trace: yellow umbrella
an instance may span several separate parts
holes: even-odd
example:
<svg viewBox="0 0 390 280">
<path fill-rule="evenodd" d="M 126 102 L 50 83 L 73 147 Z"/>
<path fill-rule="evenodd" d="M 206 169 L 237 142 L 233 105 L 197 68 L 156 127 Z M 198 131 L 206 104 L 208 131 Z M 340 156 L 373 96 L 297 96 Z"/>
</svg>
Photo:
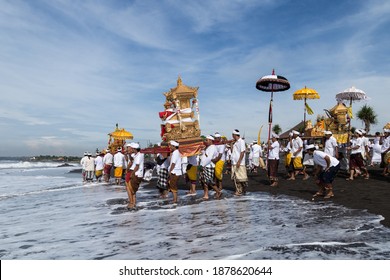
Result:
<svg viewBox="0 0 390 280">
<path fill-rule="evenodd" d="M 123 140 L 128 139 L 133 139 L 133 135 L 129 132 L 124 129 L 119 129 L 109 134 L 112 138 L 117 139 Z"/>
<path fill-rule="evenodd" d="M 123 140 L 128 139 L 133 139 L 133 135 L 129 132 L 122 128 L 123 129 L 118 129 L 118 128 L 113 132 L 108 135 L 115 139 Z"/>
<path fill-rule="evenodd" d="M 293 96 L 293 100 L 304 100 L 304 128 L 306 128 L 306 111 L 311 115 L 314 113 L 307 103 L 306 100 L 309 99 L 320 99 L 320 96 L 316 90 L 309 88 L 305 87 L 294 92 Z"/>
</svg>

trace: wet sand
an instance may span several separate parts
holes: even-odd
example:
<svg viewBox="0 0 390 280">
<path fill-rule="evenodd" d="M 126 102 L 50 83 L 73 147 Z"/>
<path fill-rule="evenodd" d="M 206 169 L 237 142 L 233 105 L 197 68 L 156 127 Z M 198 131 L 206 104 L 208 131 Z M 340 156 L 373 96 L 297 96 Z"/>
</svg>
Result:
<svg viewBox="0 0 390 280">
<path fill-rule="evenodd" d="M 370 179 L 366 180 L 362 176 L 352 181 L 346 181 L 348 174 L 344 171 L 339 172 L 333 184 L 335 196 L 330 200 L 337 204 L 354 209 L 365 209 L 370 213 L 382 215 L 385 219 L 380 222 L 384 225 L 390 228 L 390 178 L 381 175 L 381 169 L 373 167 L 369 169 Z M 278 187 L 270 187 L 265 172 L 260 170 L 258 174 L 248 174 L 249 180 L 249 184 L 248 191 L 261 191 L 268 192 L 275 195 L 280 195 L 280 194 L 293 196 L 308 200 L 311 200 L 313 195 L 317 192 L 318 188 L 313 177 L 306 180 L 302 180 L 303 176 L 298 174 L 296 181 L 287 181 L 285 174 L 280 174 L 280 179 Z M 225 174 L 224 183 L 224 189 L 234 190 L 234 185 Z"/>
<path fill-rule="evenodd" d="M 361 177 L 351 181 L 346 181 L 347 175 L 346 171 L 340 171 L 337 176 L 334 182 L 334 197 L 329 200 L 337 204 L 342 205 L 351 209 L 362 209 L 374 214 L 382 215 L 385 219 L 380 222 L 386 227 L 390 227 L 390 177 L 385 177 L 381 175 L 382 170 L 377 167 L 369 167 L 370 179 L 367 180 Z M 318 188 L 314 181 L 313 177 L 304 181 L 302 175 L 298 175 L 296 181 L 287 181 L 284 167 L 280 164 L 279 185 L 276 187 L 270 187 L 264 170 L 259 170 L 258 174 L 248 173 L 249 181 L 248 192 L 267 192 L 276 195 L 286 195 L 298 197 L 307 200 L 312 200 L 312 196 L 317 192 Z M 230 175 L 224 175 L 223 184 L 223 188 L 229 190 L 234 191 L 234 185 L 230 178 Z M 182 178 L 179 183 L 179 188 L 183 189 L 187 188 Z"/>
</svg>

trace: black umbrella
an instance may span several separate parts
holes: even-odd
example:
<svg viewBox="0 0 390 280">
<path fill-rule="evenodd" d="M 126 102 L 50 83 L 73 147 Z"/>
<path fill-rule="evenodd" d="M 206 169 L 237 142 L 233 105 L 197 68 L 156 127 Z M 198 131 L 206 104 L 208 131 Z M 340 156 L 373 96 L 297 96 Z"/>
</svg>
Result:
<svg viewBox="0 0 390 280">
<path fill-rule="evenodd" d="M 289 89 L 290 88 L 290 84 L 288 80 L 284 77 L 282 76 L 276 75 L 274 70 L 273 70 L 271 75 L 264 76 L 257 81 L 256 86 L 257 89 L 263 91 L 267 92 L 271 92 L 271 96 L 269 108 L 269 116 L 268 120 L 269 124 L 268 139 L 267 143 L 269 143 L 270 138 L 271 134 L 272 124 L 272 113 L 273 93 L 276 92 L 285 91 Z M 268 148 L 267 155 L 267 162 L 268 160 L 269 150 Z"/>
</svg>

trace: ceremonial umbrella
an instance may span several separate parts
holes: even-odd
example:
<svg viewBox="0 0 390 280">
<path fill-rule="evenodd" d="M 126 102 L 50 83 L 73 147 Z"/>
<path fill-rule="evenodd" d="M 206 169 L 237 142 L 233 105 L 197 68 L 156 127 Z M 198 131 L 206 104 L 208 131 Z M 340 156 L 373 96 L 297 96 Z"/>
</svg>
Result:
<svg viewBox="0 0 390 280">
<path fill-rule="evenodd" d="M 257 81 L 256 86 L 257 89 L 263 91 L 267 92 L 271 92 L 271 96 L 269 108 L 269 114 L 268 123 L 269 121 L 268 139 L 267 143 L 269 143 L 270 138 L 271 134 L 272 120 L 272 112 L 273 94 L 274 92 L 278 92 L 287 90 L 290 88 L 290 84 L 288 80 L 284 77 L 282 76 L 276 75 L 274 70 L 273 70 L 271 75 L 264 76 Z M 267 163 L 268 161 L 269 149 L 267 149 Z"/>
<path fill-rule="evenodd" d="M 348 129 L 348 138 L 347 143 L 349 143 L 349 139 L 350 137 L 349 133 L 351 128 L 351 118 L 353 118 L 352 113 L 352 102 L 355 101 L 368 100 L 369 98 L 364 91 L 363 91 L 352 86 L 351 88 L 348 88 L 343 91 L 338 93 L 336 96 L 336 100 L 338 101 L 345 100 L 350 101 L 350 105 L 348 109 L 349 120 Z"/>
<path fill-rule="evenodd" d="M 369 99 L 364 91 L 363 91 L 352 86 L 353 87 L 343 90 L 345 91 L 340 92 L 336 95 L 336 99 L 339 100 L 348 100 L 350 101 L 350 105 L 352 105 L 352 101 L 368 100 Z"/>
<path fill-rule="evenodd" d="M 129 132 L 122 128 L 120 129 L 118 128 L 118 124 L 116 124 L 116 128 L 115 131 L 108 134 L 109 136 L 108 145 L 109 147 L 112 140 L 112 137 L 115 141 L 114 142 L 118 140 L 120 140 L 121 145 L 123 145 L 125 139 L 133 139 L 133 135 Z"/>
<path fill-rule="evenodd" d="M 133 139 L 133 135 L 129 132 L 122 128 L 123 129 L 117 129 L 113 132 L 109 134 L 112 138 L 122 140 L 129 139 Z"/>
<path fill-rule="evenodd" d="M 309 88 L 305 87 L 294 92 L 293 96 L 293 100 L 304 100 L 304 131 L 306 127 L 306 110 L 310 116 L 311 114 L 312 116 L 313 112 L 312 110 L 309 106 L 306 101 L 308 99 L 318 99 L 321 97 L 320 96 L 316 90 Z"/>
</svg>

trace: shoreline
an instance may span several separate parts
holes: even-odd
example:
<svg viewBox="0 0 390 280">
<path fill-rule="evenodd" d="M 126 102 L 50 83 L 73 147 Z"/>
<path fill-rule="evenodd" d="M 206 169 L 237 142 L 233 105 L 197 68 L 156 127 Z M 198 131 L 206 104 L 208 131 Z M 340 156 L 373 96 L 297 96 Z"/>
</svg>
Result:
<svg viewBox="0 0 390 280">
<path fill-rule="evenodd" d="M 333 188 L 335 196 L 327 201 L 353 209 L 367 210 L 370 213 L 383 216 L 384 220 L 381 220 L 381 224 L 390 228 L 390 176 L 385 177 L 381 175 L 382 170 L 378 167 L 368 167 L 370 178 L 367 180 L 361 177 L 357 178 L 352 181 L 346 181 L 348 174 L 344 171 L 340 171 L 334 181 Z M 312 177 L 304 181 L 302 175 L 298 175 L 296 181 L 286 181 L 284 173 L 279 172 L 279 185 L 276 187 L 270 187 L 265 171 L 259 169 L 258 174 L 248 173 L 249 182 L 247 192 L 266 192 L 275 195 L 285 195 L 297 197 L 305 200 L 312 201 L 312 196 L 317 192 L 318 188 Z M 223 181 L 223 189 L 234 191 L 235 189 L 233 182 L 230 178 L 230 174 L 224 174 Z M 182 190 L 188 189 L 183 178 L 180 178 L 178 187 Z M 198 185 L 196 190 L 203 190 Z M 322 198 L 312 202 L 320 201 L 324 201 Z M 280 166 L 279 171 L 285 168 Z M 154 185 L 150 181 L 148 185 Z"/>
</svg>

